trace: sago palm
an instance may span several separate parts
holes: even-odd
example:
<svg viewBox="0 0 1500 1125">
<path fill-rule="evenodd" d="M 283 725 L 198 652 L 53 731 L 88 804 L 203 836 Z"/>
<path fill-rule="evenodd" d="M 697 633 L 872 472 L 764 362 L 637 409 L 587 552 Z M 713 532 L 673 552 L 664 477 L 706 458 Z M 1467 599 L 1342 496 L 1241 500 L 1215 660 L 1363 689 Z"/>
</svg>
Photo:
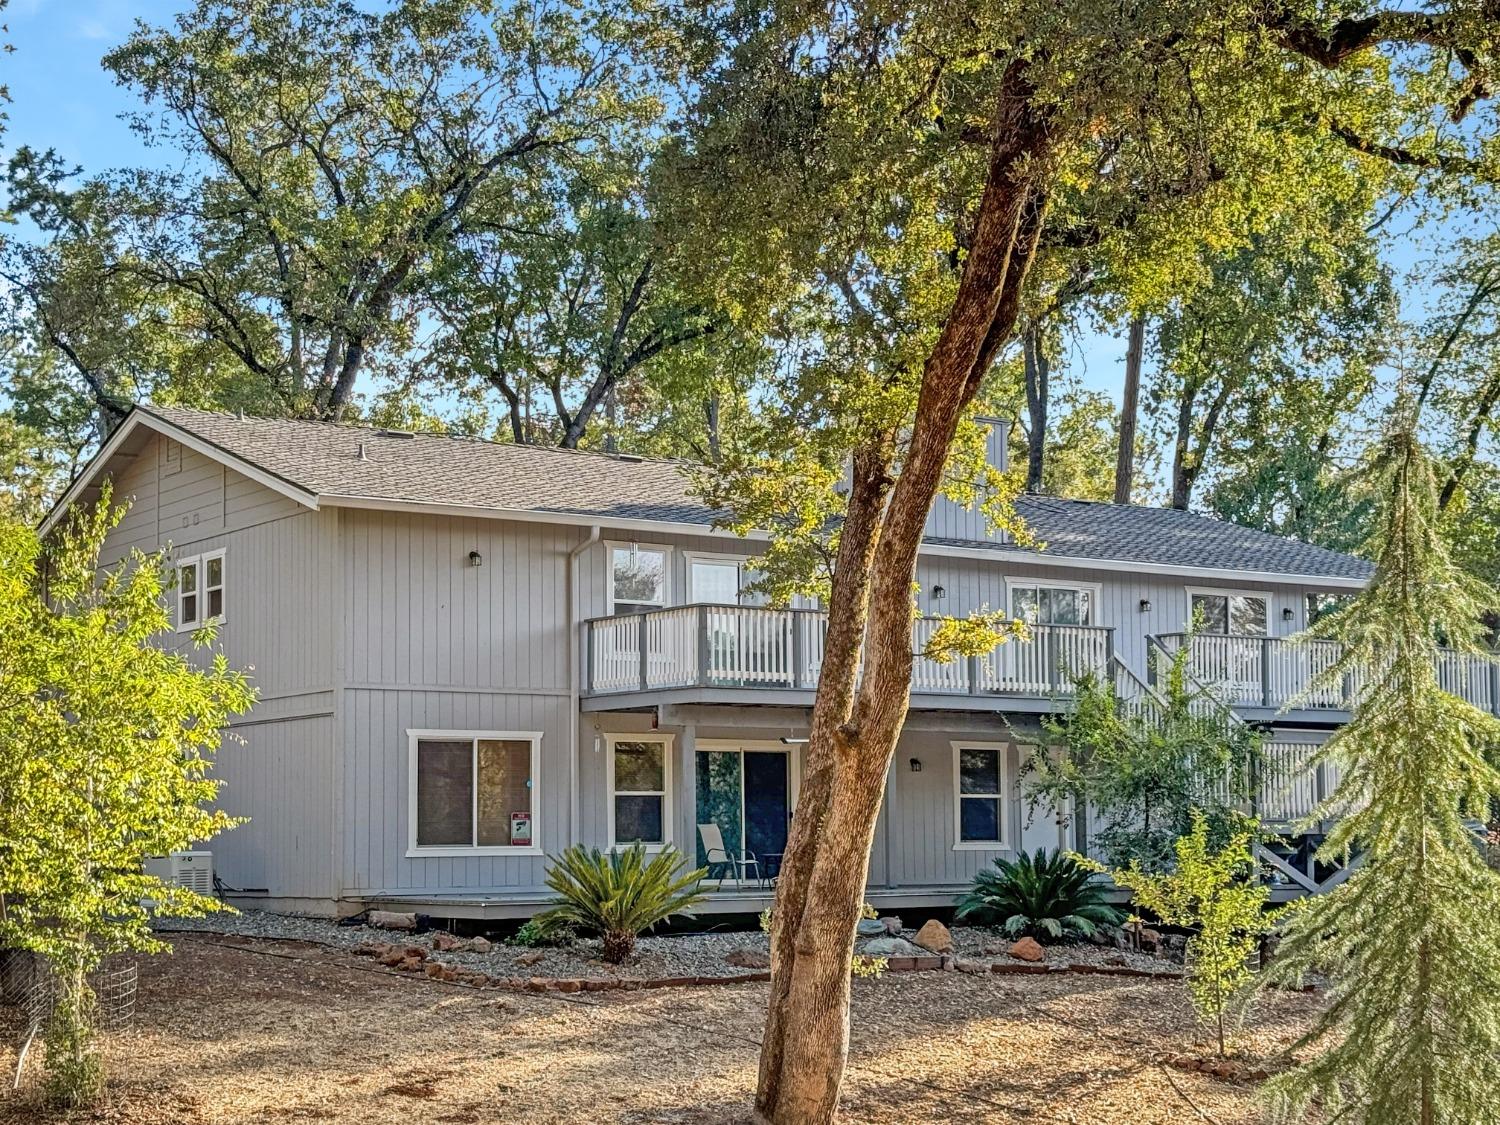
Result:
<svg viewBox="0 0 1500 1125">
<path fill-rule="evenodd" d="M 673 915 L 692 916 L 694 908 L 706 898 L 697 888 L 707 869 L 700 868 L 684 873 L 686 862 L 674 848 L 666 847 L 648 861 L 646 849 L 638 844 L 620 851 L 607 853 L 578 844 L 564 851 L 547 871 L 546 883 L 558 896 L 553 906 L 535 918 L 544 931 L 566 926 L 585 933 L 598 933 L 603 939 L 603 960 L 614 965 L 624 961 L 633 951 L 637 936 Z"/>
<path fill-rule="evenodd" d="M 1043 940 L 1075 936 L 1089 938 L 1102 926 L 1118 925 L 1123 915 L 1106 901 L 1104 888 L 1091 882 L 1089 871 L 1064 852 L 1041 849 L 1034 856 L 1022 851 L 1015 860 L 995 859 L 994 870 L 984 869 L 977 874 L 970 890 L 958 900 L 954 917 L 987 925 L 1000 925 L 1012 939 L 1027 935 Z"/>
</svg>

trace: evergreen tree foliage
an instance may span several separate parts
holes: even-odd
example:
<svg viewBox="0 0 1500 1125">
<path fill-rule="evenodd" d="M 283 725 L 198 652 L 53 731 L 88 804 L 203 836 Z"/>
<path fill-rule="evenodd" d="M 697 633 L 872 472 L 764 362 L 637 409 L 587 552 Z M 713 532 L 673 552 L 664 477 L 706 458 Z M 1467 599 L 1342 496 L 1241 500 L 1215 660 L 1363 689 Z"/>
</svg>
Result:
<svg viewBox="0 0 1500 1125">
<path fill-rule="evenodd" d="M 1469 818 L 1482 819 L 1500 791 L 1500 776 L 1486 756 L 1500 743 L 1500 720 L 1441 688 L 1436 669 L 1445 644 L 1461 653 L 1480 653 L 1481 618 L 1492 592 L 1464 573 L 1451 557 L 1439 530 L 1438 479 L 1403 409 L 1372 460 L 1371 477 L 1384 499 L 1372 550 L 1378 566 L 1370 586 L 1354 603 L 1320 621 L 1311 632 L 1346 646 L 1326 680 L 1358 675 L 1364 684 L 1352 720 L 1331 737 L 1321 755 L 1342 774 L 1337 790 L 1315 817 L 1337 821 L 1321 851 L 1330 860 L 1358 853 L 1363 862 L 1345 884 L 1295 910 L 1269 978 L 1285 982 L 1317 969 L 1332 979 L 1330 1004 L 1297 1046 L 1305 1061 L 1268 1087 L 1272 1108 L 1280 1120 L 1301 1120 L 1319 1103 L 1323 1119 L 1392 1125 L 1500 1122 L 1500 875 L 1486 866 Z"/>
</svg>

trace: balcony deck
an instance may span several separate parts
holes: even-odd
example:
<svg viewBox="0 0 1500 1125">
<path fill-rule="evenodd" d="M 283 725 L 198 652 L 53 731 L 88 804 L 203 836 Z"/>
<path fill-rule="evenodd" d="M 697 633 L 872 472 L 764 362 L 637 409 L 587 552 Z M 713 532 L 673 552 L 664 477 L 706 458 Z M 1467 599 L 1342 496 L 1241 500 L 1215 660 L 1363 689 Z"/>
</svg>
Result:
<svg viewBox="0 0 1500 1125">
<path fill-rule="evenodd" d="M 1342 676 L 1336 684 L 1322 682 L 1340 659 L 1341 647 L 1333 641 L 1252 635 L 1171 633 L 1152 638 L 1158 651 L 1169 656 L 1189 644 L 1188 669 L 1195 680 L 1246 718 L 1254 720 L 1282 716 L 1288 719 L 1308 719 L 1334 723 L 1346 721 L 1365 685 L 1365 677 L 1357 672 Z M 1500 715 L 1500 663 L 1482 656 L 1443 651 L 1437 670 L 1441 688 L 1494 715 Z"/>
<path fill-rule="evenodd" d="M 706 604 L 593 619 L 585 623 L 586 662 L 585 709 L 615 709 L 655 702 L 703 702 L 807 705 L 816 691 L 828 618 L 823 611 Z M 942 619 L 921 617 L 913 624 L 913 706 L 963 710 L 1047 710 L 1055 697 L 1068 692 L 1076 677 L 1084 672 L 1105 673 L 1114 651 L 1111 627 L 1032 625 L 1028 641 L 1010 641 L 985 654 L 942 662 L 921 655 Z"/>
</svg>

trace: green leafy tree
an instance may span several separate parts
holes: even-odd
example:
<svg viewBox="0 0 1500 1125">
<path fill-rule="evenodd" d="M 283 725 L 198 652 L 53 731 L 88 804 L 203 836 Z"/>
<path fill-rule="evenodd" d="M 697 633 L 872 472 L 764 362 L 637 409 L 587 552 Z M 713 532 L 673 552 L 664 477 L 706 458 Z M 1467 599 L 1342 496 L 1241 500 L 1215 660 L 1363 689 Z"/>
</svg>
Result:
<svg viewBox="0 0 1500 1125">
<path fill-rule="evenodd" d="M 540 176 L 521 206 L 508 196 L 482 208 L 460 237 L 432 297 L 433 316 L 442 327 L 424 347 L 440 387 L 453 387 L 469 397 L 499 395 L 505 430 L 513 441 L 577 447 L 590 432 L 609 441 L 655 428 L 637 424 L 644 396 L 663 395 L 704 435 L 693 450 L 708 459 L 723 432 L 721 421 L 707 414 L 709 403 L 732 395 L 734 361 L 720 344 L 726 324 L 723 315 L 684 287 L 669 241 L 654 223 L 647 190 L 653 144 L 626 136 L 603 151 L 576 154 L 556 175 Z"/>
<path fill-rule="evenodd" d="M 1017 1 L 940 7 L 733 5 L 710 8 L 685 41 L 688 125 L 669 181 L 701 274 L 725 290 L 725 307 L 782 342 L 783 378 L 756 402 L 770 417 L 762 471 L 781 479 L 763 486 L 731 464 L 733 522 L 749 511 L 775 534 L 791 528 L 790 562 L 818 559 L 804 534 L 816 514 L 839 520 L 827 585 L 828 628 L 798 810 L 783 864 L 773 922 L 773 974 L 756 1109 L 772 1122 L 827 1122 L 834 1116 L 848 1042 L 848 964 L 884 781 L 909 705 L 914 572 L 932 499 L 958 476 L 952 452 L 999 358 L 1012 347 L 1039 290 L 1051 293 L 1082 253 L 1119 263 L 1147 247 L 1164 289 L 1173 274 L 1197 269 L 1203 245 L 1232 254 L 1317 185 L 1304 173 L 1324 155 L 1493 175 L 1493 139 L 1482 129 L 1431 129 L 1434 114 L 1465 120 L 1487 94 L 1496 17 L 1476 1 L 1428 11 L 1214 2 L 1167 6 Z M 763 519 L 778 491 L 789 515 Z"/>
<path fill-rule="evenodd" d="M 665 35 L 663 20 L 630 6 L 543 1 L 497 5 L 485 0 L 400 0 L 373 6 L 345 0 L 197 0 L 167 28 L 142 25 L 103 64 L 147 106 L 132 122 L 145 138 L 179 156 L 155 166 L 87 177 L 81 182 L 51 154 L 22 150 L 12 162 L 12 207 L 38 226 L 43 237 L 13 254 L 5 269 L 16 301 L 15 330 L 61 358 L 53 371 L 62 384 L 105 415 L 104 428 L 131 402 L 145 396 L 283 415 L 336 418 L 377 378 L 402 386 L 411 381 L 419 332 L 432 321 L 437 297 L 483 285 L 469 250 L 483 238 L 491 264 L 528 245 L 537 203 L 568 186 L 573 162 L 621 143 L 661 116 L 659 90 L 632 50 Z"/>
<path fill-rule="evenodd" d="M 633 952 L 638 935 L 675 915 L 690 915 L 705 898 L 698 887 L 706 872 L 705 868 L 687 869 L 687 861 L 670 845 L 649 858 L 644 845 L 637 844 L 605 853 L 578 844 L 567 849 L 550 865 L 545 882 L 557 895 L 556 905 L 537 915 L 535 920 L 544 935 L 562 928 L 600 935 L 603 941 L 603 960 L 614 965 L 622 962 Z"/>
<path fill-rule="evenodd" d="M 1254 823 L 1241 818 L 1220 848 L 1211 848 L 1209 819 L 1195 809 L 1190 831 L 1174 843 L 1174 869 L 1167 873 L 1150 873 L 1135 865 L 1109 872 L 1116 883 L 1132 893 L 1134 903 L 1154 914 L 1163 924 L 1193 929 L 1185 950 L 1189 992 L 1200 1019 L 1214 1029 L 1219 1055 L 1227 1055 L 1229 1039 L 1249 1003 L 1254 975 L 1249 966 L 1259 939 L 1271 926 L 1274 918 L 1266 912 L 1270 889 L 1259 879 L 1250 846 L 1256 835 Z"/>
<path fill-rule="evenodd" d="M 1439 482 L 1406 408 L 1397 407 L 1395 422 L 1366 469 L 1382 504 L 1372 548 L 1377 570 L 1369 586 L 1350 606 L 1319 621 L 1311 632 L 1345 646 L 1327 680 L 1358 673 L 1364 685 L 1350 722 L 1334 733 L 1320 754 L 1341 772 L 1337 788 L 1317 816 L 1335 821 L 1320 853 L 1329 860 L 1360 856 L 1356 871 L 1334 891 L 1309 899 L 1292 915 L 1269 976 L 1281 982 L 1317 969 L 1331 976 L 1331 1000 L 1297 1048 L 1312 1052 L 1298 1068 L 1273 1080 L 1269 1095 L 1279 1118 L 1301 1121 L 1316 1102 L 1333 1118 L 1382 1125 L 1500 1121 L 1500 1011 L 1500 874 L 1488 867 L 1467 818 L 1483 820 L 1500 792 L 1500 778 L 1489 757 L 1500 743 L 1500 720 L 1440 687 L 1436 671 L 1443 643 L 1463 653 L 1483 653 L 1481 613 L 1492 605 L 1494 592 L 1463 572 L 1450 556 L 1439 526 Z"/>
<path fill-rule="evenodd" d="M 54 1095 L 67 1103 L 89 1101 L 102 1087 L 102 1066 L 91 1048 L 89 973 L 106 954 L 127 950 L 157 951 L 165 947 L 150 932 L 146 899 L 163 915 L 195 915 L 221 908 L 218 902 L 144 873 L 143 861 L 209 838 L 238 822 L 213 804 L 219 789 L 208 770 L 230 717 L 249 708 L 254 692 L 219 652 L 205 665 L 161 644 L 173 631 L 165 609 L 163 560 L 137 554 L 112 568 L 98 569 L 104 535 L 121 518 L 106 494 L 94 512 L 83 514 L 46 549 L 25 525 L 0 520 L 0 747 L 0 943 L 44 955 L 57 978 L 58 996 L 47 1040 L 47 1065 Z"/>
<path fill-rule="evenodd" d="M 1216 843 L 1229 838 L 1243 808 L 1252 800 L 1262 742 L 1256 732 L 1191 682 L 1188 669 L 1189 645 L 1185 644 L 1164 661 L 1159 705 L 1153 698 L 1143 707 L 1123 707 L 1110 684 L 1093 676 L 1082 677 L 1065 709 L 1042 720 L 1054 744 L 1037 748 L 1026 762 L 1025 790 L 1030 810 L 1086 807 L 1101 826 L 1091 841 L 1113 866 L 1135 865 L 1152 872 L 1171 867 L 1176 841 L 1190 832 L 1198 816 L 1210 825 Z"/>
</svg>

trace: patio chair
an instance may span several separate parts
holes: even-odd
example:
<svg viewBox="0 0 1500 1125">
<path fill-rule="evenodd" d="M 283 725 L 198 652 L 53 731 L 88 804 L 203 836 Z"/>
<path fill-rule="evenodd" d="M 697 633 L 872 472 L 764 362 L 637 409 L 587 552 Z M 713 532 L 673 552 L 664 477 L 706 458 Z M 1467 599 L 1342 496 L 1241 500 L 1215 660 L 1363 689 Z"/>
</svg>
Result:
<svg viewBox="0 0 1500 1125">
<path fill-rule="evenodd" d="M 716 869 L 720 871 L 719 882 L 721 886 L 725 870 L 739 882 L 745 878 L 747 872 L 753 869 L 756 882 L 764 884 L 760 863 L 753 852 L 745 851 L 737 858 L 731 855 L 725 847 L 720 826 L 715 823 L 698 824 L 698 829 L 704 850 L 709 877 L 713 877 Z"/>
</svg>

